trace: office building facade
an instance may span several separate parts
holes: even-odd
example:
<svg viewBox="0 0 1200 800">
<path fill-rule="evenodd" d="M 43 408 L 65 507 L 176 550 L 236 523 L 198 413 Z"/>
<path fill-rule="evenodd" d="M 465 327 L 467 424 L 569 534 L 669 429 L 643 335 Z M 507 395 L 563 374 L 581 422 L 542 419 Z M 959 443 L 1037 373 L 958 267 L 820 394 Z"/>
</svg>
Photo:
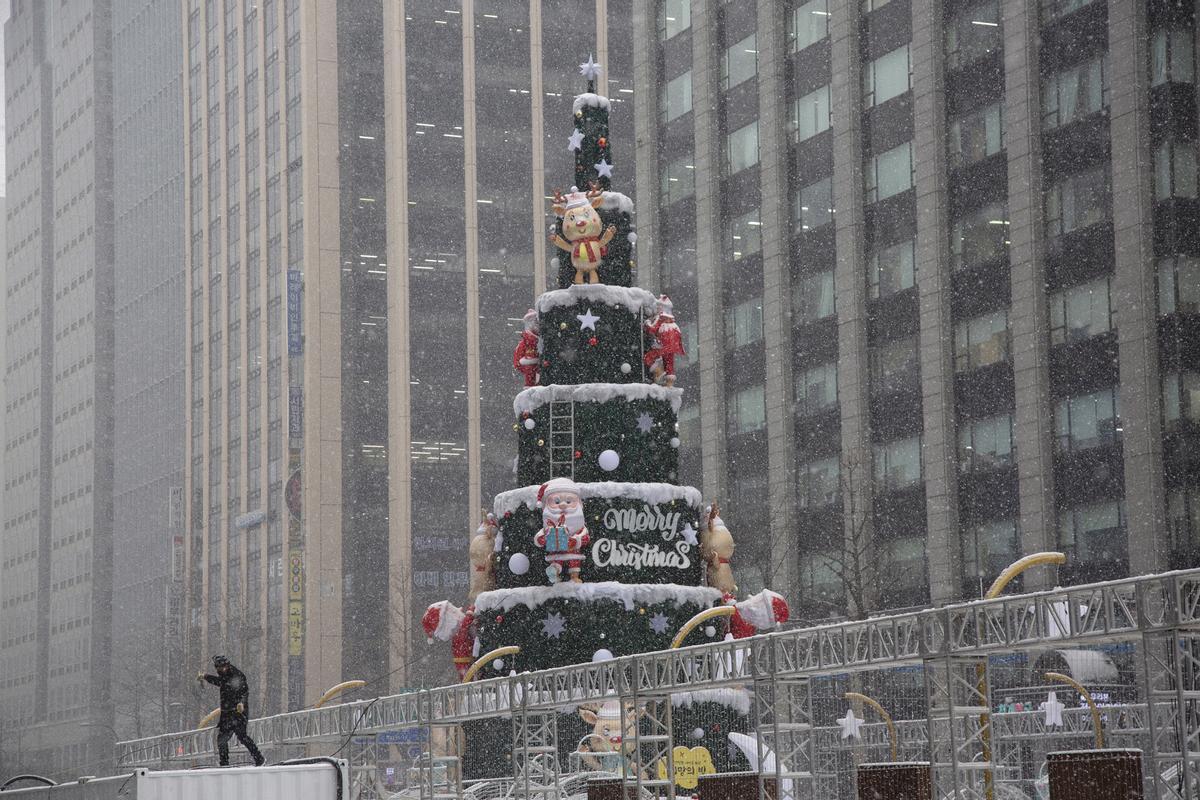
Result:
<svg viewBox="0 0 1200 800">
<path fill-rule="evenodd" d="M 752 570 L 750 581 L 788 587 L 807 618 L 978 596 L 1003 566 L 1025 552 L 1063 550 L 1069 561 L 1058 571 L 1029 572 L 1025 586 L 1107 579 L 1196 563 L 1196 475 L 1193 464 L 1197 242 L 1195 13 L 1191 5 L 1136 0 L 803 0 L 744 3 L 661 0 L 634 17 L 640 263 L 672 297 L 691 349 L 678 383 L 700 400 L 680 413 L 685 465 L 709 497 L 728 497 L 726 518 L 739 538 L 739 571 Z M 857 561 L 868 564 L 856 587 L 847 570 Z"/>
<path fill-rule="evenodd" d="M 546 282 L 548 207 L 540 199 L 569 180 L 571 163 L 565 137 L 543 135 L 566 128 L 588 42 L 596 42 L 599 58 L 617 61 L 612 75 L 630 75 L 629 3 L 481 0 L 459 4 L 317 0 L 208 3 L 188 0 L 184 22 L 187 310 L 187 430 L 184 659 L 199 666 L 220 650 L 252 676 L 256 714 L 306 706 L 342 679 L 368 679 L 370 695 L 450 678 L 448 653 L 424 645 L 417 623 L 426 603 L 447 598 L 462 602 L 467 586 L 466 546 L 492 493 L 511 487 L 511 354 L 523 313 Z M 632 102 L 618 148 L 632 165 Z M 629 79 L 610 90 L 633 94 Z"/>
</svg>

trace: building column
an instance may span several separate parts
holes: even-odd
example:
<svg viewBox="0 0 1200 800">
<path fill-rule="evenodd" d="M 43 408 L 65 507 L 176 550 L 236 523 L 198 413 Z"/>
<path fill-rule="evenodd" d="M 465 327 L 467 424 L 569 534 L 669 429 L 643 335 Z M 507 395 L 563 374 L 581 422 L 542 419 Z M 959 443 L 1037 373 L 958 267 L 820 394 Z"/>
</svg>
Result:
<svg viewBox="0 0 1200 800">
<path fill-rule="evenodd" d="M 760 0 L 757 7 L 757 28 L 759 109 L 760 205 L 763 269 L 763 312 L 765 359 L 765 393 L 767 434 L 769 526 L 771 554 L 766 577 L 768 584 L 797 596 L 798 588 L 799 531 L 796 526 L 795 468 L 790 249 L 790 205 L 788 175 L 788 142 L 786 128 L 786 68 L 785 17 L 782 4 L 772 0 Z"/>
<path fill-rule="evenodd" d="M 859 45 L 860 3 L 856 0 L 835 0 L 831 5 L 830 37 L 831 47 L 831 95 L 834 171 L 832 180 L 835 215 L 835 296 L 838 324 L 838 361 L 837 374 L 842 446 L 841 496 L 845 536 L 872 535 L 873 499 L 873 463 L 870 439 L 869 373 L 866 298 L 863 151 L 861 125 L 861 58 Z M 861 613 L 869 609 L 849 609 Z"/>
<path fill-rule="evenodd" d="M 700 425 L 703 493 L 710 501 L 723 499 L 727 490 L 726 444 L 725 440 L 724 313 L 722 273 L 723 251 L 721 216 L 722 133 L 717 108 L 719 101 L 718 67 L 721 49 L 717 31 L 719 0 L 695 0 L 692 5 L 693 109 L 695 151 L 695 187 L 698 302 L 698 335 L 700 355 Z"/>
<path fill-rule="evenodd" d="M 390 691 L 397 692 L 407 686 L 407 664 L 412 653 L 414 616 L 411 606 L 411 408 L 410 389 L 408 201 L 405 6 L 405 0 L 394 0 L 383 5 L 384 50 L 385 151 L 385 174 L 387 213 L 387 285 L 388 421 L 388 526 L 389 616 L 392 622 L 389 653 L 391 669 Z"/>
<path fill-rule="evenodd" d="M 529 7 L 530 77 L 532 160 L 531 178 L 533 253 L 533 301 L 548 288 L 547 282 L 545 180 L 544 91 L 542 61 L 543 57 L 541 0 L 531 0 Z"/>
<path fill-rule="evenodd" d="M 954 379 L 951 294 L 952 288 L 948 254 L 947 183 L 946 137 L 942 0 L 912 0 L 913 144 L 917 217 L 916 260 L 920 320 L 919 349 L 922 393 L 923 426 L 922 453 L 926 499 L 927 534 L 926 549 L 931 602 L 938 604 L 957 599 L 960 593 L 961 555 L 957 490 Z"/>
<path fill-rule="evenodd" d="M 1050 413 L 1048 314 L 1043 253 L 1044 217 L 1040 135 L 1041 121 L 1038 73 L 1039 6 L 1022 0 L 1004 0 L 1002 4 L 1005 82 L 1005 143 L 1008 171 L 1008 203 L 1010 223 L 1011 300 L 1010 319 L 1015 402 L 1014 439 L 1018 460 L 1018 489 L 1020 508 L 1021 546 L 1024 554 L 1053 549 L 1058 541 L 1054 482 L 1053 419 Z M 1053 577 L 1052 571 L 1038 570 L 1025 575 L 1025 586 L 1030 589 L 1044 588 Z"/>
<path fill-rule="evenodd" d="M 342 435 L 341 263 L 337 32 L 336 0 L 306 0 L 301 8 L 303 61 L 302 84 L 304 131 L 303 150 L 305 163 L 303 192 L 306 223 L 304 227 L 305 263 L 303 300 L 306 357 L 304 383 L 305 411 L 303 505 L 305 538 L 302 547 L 304 575 L 303 620 L 304 697 L 311 702 L 342 678 Z M 284 697 L 295 697 L 295 687 L 288 686 Z M 297 543 L 290 542 L 289 550 L 297 550 Z M 293 657 L 290 651 L 284 659 L 285 664 Z M 297 600 L 290 598 L 288 612 Z"/>
<path fill-rule="evenodd" d="M 649 3 L 635 3 L 633 13 L 633 43 L 635 162 L 635 199 L 637 206 L 636 278 L 635 283 L 660 292 L 663 285 L 656 238 L 659 227 L 660 179 L 658 118 L 660 109 L 657 93 L 650 87 L 657 87 L 661 78 L 657 56 L 657 27 L 654 15 L 654 5 Z"/>
<path fill-rule="evenodd" d="M 1110 0 L 1108 18 L 1110 80 L 1110 131 L 1112 146 L 1112 208 L 1115 243 L 1115 299 L 1119 310 L 1118 351 L 1127 526 L 1131 575 L 1164 570 L 1170 545 L 1165 517 L 1160 376 L 1158 353 L 1156 276 L 1153 241 L 1153 171 L 1151 152 L 1146 4 L 1140 0 Z"/>
<path fill-rule="evenodd" d="M 474 0 L 462 0 L 463 137 L 464 163 L 464 260 L 465 276 L 467 373 L 466 378 L 467 419 L 468 503 L 466 511 L 467 531 L 473 531 L 472 525 L 483 502 L 481 483 L 481 423 L 480 392 L 481 388 L 479 303 L 478 184 L 477 176 L 475 46 Z M 407 136 L 407 130 L 398 135 Z"/>
</svg>

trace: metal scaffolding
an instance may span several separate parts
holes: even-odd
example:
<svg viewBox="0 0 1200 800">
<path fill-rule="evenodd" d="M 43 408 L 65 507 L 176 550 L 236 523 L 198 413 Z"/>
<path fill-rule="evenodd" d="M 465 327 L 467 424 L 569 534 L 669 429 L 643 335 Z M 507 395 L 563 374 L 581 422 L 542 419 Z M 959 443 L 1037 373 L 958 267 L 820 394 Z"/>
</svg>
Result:
<svg viewBox="0 0 1200 800">
<path fill-rule="evenodd" d="M 1121 740 L 1144 748 L 1148 797 L 1200 800 L 1200 569 L 953 605 L 940 608 L 780 632 L 743 639 L 426 690 L 253 720 L 250 733 L 266 747 L 342 745 L 349 737 L 425 728 L 430 746 L 420 765 L 420 797 L 435 800 L 463 797 L 462 769 L 457 755 L 435 755 L 439 733 L 475 719 L 511 718 L 514 735 L 513 783 L 505 796 L 560 800 L 556 714 L 584 703 L 618 702 L 633 739 L 623 777 L 632 797 L 671 797 L 672 752 L 671 694 L 729 687 L 751 691 L 760 752 L 772 751 L 775 777 L 793 798 L 844 797 L 853 777 L 842 762 L 847 752 L 880 753 L 873 743 L 838 741 L 835 730 L 815 725 L 811 682 L 845 674 L 879 672 L 902 667 L 921 667 L 927 699 L 925 719 L 897 720 L 902 757 L 931 761 L 940 796 L 984 798 L 987 785 L 1030 783 L 1031 742 L 1056 741 L 1062 750 L 1089 746 L 1090 722 L 1070 709 L 1060 730 L 1046 727 L 1035 713 L 993 713 L 991 657 L 1049 649 L 1083 649 L 1129 642 L 1140 650 L 1139 702 L 1106 711 Z M 213 733 L 206 729 L 118 743 L 119 764 L 157 767 L 212 757 Z M 363 761 L 379 757 L 371 747 L 361 747 Z M 879 737 L 877 726 L 866 725 L 865 735 Z"/>
</svg>

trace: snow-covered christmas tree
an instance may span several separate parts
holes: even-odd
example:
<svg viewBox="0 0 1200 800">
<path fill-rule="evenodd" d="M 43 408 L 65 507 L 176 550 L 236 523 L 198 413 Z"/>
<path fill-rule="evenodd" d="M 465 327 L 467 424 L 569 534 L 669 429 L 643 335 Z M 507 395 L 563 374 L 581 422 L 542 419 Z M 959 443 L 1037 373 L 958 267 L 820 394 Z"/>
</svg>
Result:
<svg viewBox="0 0 1200 800">
<path fill-rule="evenodd" d="M 471 545 L 472 587 L 465 610 L 444 602 L 431 606 L 423 620 L 429 636 L 451 641 L 460 675 L 481 655 L 504 646 L 519 646 L 519 654 L 482 665 L 478 678 L 547 669 L 745 635 L 787 619 L 783 599 L 769 590 L 739 603 L 731 566 L 734 544 L 715 507 L 706 506 L 696 488 L 678 485 L 678 415 L 682 392 L 674 387 L 674 357 L 684 351 L 669 299 L 633 286 L 633 202 L 610 188 L 614 170 L 609 132 L 610 101 L 593 90 L 598 67 L 590 58 L 581 68 L 589 90 L 575 98 L 568 146 L 575 154 L 574 187 L 554 197 L 556 221 L 550 234 L 559 289 L 544 293 L 525 317 L 525 330 L 512 358 L 527 387 L 514 399 L 518 488 L 498 495 Z M 694 773 L 750 768 L 728 735 L 749 732 L 749 692 L 724 690 L 675 694 L 673 717 L 676 747 L 687 748 L 688 779 L 675 769 L 680 788 L 695 788 Z M 620 754 L 620 710 L 613 704 L 563 715 L 558 729 L 566 760 L 570 751 Z M 482 726 L 468 727 L 464 766 L 469 776 L 511 774 L 508 756 Z M 715 618 L 675 641 L 694 616 L 723 603 L 734 606 L 733 616 Z M 612 762 L 598 756 L 583 763 L 601 767 Z"/>
</svg>

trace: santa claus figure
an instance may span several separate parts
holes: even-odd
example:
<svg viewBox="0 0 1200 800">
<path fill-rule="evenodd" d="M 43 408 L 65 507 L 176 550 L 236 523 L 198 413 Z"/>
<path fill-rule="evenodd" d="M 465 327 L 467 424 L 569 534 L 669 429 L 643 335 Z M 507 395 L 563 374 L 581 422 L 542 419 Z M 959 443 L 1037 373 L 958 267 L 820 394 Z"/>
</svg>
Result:
<svg viewBox="0 0 1200 800">
<path fill-rule="evenodd" d="M 524 328 L 519 342 L 513 353 L 513 367 L 524 376 L 524 384 L 527 387 L 538 385 L 540 358 L 540 342 L 537 312 L 533 309 L 529 309 L 523 317 Z"/>
<path fill-rule="evenodd" d="M 730 634 L 736 639 L 752 636 L 759 632 L 779 627 L 789 619 L 790 609 L 785 599 L 779 594 L 767 588 L 743 601 L 737 601 L 730 595 L 726 595 L 725 603 L 735 605 L 735 611 L 730 620 Z"/>
<path fill-rule="evenodd" d="M 681 331 L 675 321 L 672 302 L 665 294 L 657 300 L 657 317 L 645 326 L 646 331 L 652 342 L 652 346 L 646 353 L 644 358 L 646 366 L 650 369 L 657 384 L 669 386 L 673 386 L 675 379 L 675 355 L 684 355 Z"/>
<path fill-rule="evenodd" d="M 473 654 L 475 643 L 474 620 L 474 607 L 470 606 L 464 610 L 447 601 L 440 601 L 429 606 L 423 616 L 421 622 L 430 644 L 436 639 L 450 642 L 453 662 L 458 675 L 462 678 L 473 662 Z"/>
<path fill-rule="evenodd" d="M 581 583 L 580 572 L 585 556 L 583 552 L 591 540 L 586 527 L 583 506 L 578 486 L 574 481 L 566 478 L 556 478 L 540 486 L 538 494 L 538 504 L 543 514 L 543 528 L 535 537 L 535 544 L 546 549 L 546 573 L 551 585 L 567 579 L 575 583 Z"/>
</svg>

